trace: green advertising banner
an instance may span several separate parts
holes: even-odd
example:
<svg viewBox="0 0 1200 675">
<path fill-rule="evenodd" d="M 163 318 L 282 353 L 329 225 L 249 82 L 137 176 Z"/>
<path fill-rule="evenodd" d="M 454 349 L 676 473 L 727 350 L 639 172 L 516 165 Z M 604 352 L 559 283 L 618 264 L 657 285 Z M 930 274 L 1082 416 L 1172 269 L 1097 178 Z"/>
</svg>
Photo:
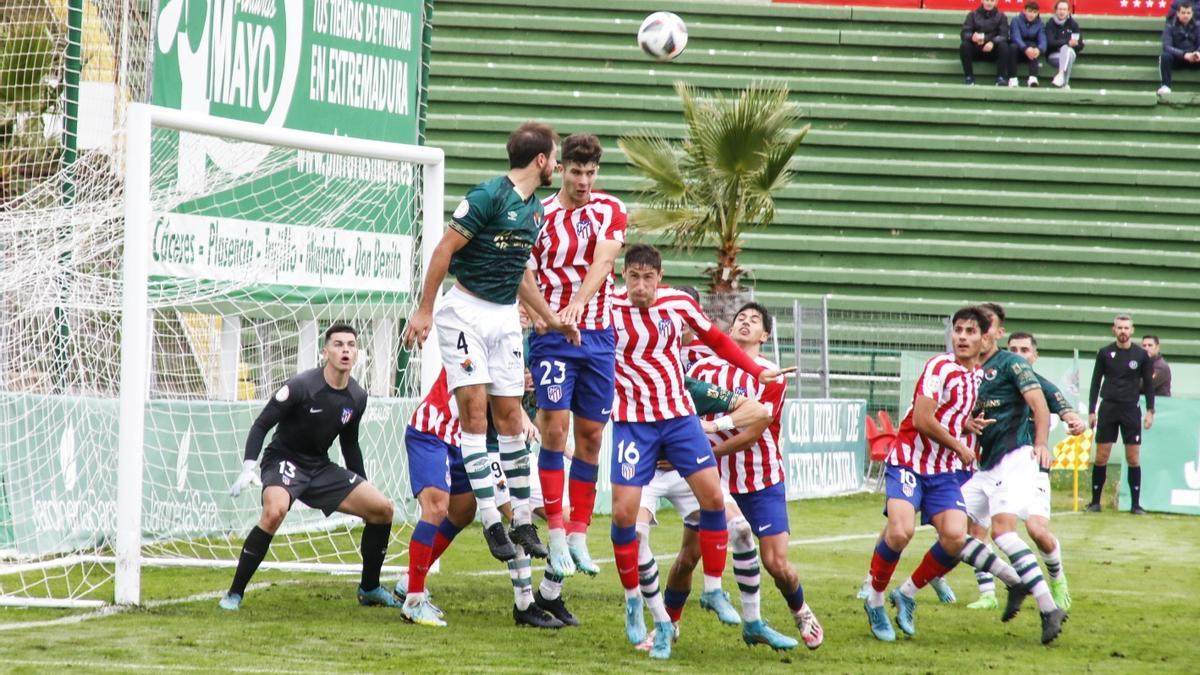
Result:
<svg viewBox="0 0 1200 675">
<path fill-rule="evenodd" d="M 1155 404 L 1155 414 L 1152 427 L 1144 432 L 1140 455 L 1142 471 L 1141 506 L 1149 511 L 1168 512 L 1200 516 L 1200 401 L 1175 398 L 1159 398 Z M 1126 477 L 1121 477 L 1119 507 L 1126 510 L 1131 507 Z M 1118 443 L 1113 449 L 1109 464 L 1125 464 L 1123 446 Z"/>
<path fill-rule="evenodd" d="M 161 209 L 153 227 L 151 278 L 157 280 L 185 279 L 207 285 L 190 294 L 262 304 L 321 305 L 401 304 L 410 297 L 420 205 L 420 169 L 410 164 L 289 149 L 155 129 L 152 158 L 155 190 L 181 196 Z M 280 128 L 399 143 L 418 144 L 421 116 L 424 0 L 158 0 L 151 103 L 164 107 Z M 152 284 L 152 292 L 172 296 L 178 286 Z"/>
<path fill-rule="evenodd" d="M 0 509 L 7 509 L 11 517 L 1 519 L 0 548 L 25 556 L 38 556 L 83 548 L 102 547 L 116 532 L 116 490 L 118 455 L 118 402 L 114 400 L 0 393 L 0 415 L 11 423 L 0 426 L 0 466 L 8 469 L 0 478 Z M 157 401 L 147 402 L 143 482 L 143 532 L 148 543 L 155 540 L 192 538 L 245 530 L 259 517 L 261 505 L 252 491 L 234 499 L 227 488 L 239 473 L 246 434 L 263 403 L 257 402 Z M 416 403 L 412 400 L 372 398 L 360 430 L 368 478 L 398 504 L 410 499 L 406 457 L 402 443 L 404 429 Z M 320 511 L 298 507 L 287 517 L 288 532 L 321 527 L 327 522 Z M 329 453 L 334 462 L 343 463 L 336 442 Z"/>
<path fill-rule="evenodd" d="M 865 440 L 864 419 L 866 412 L 866 400 L 819 399 L 815 400 L 787 400 L 784 404 L 781 435 L 782 450 L 784 458 L 788 500 L 816 498 L 856 492 L 863 488 L 867 452 Z"/>
</svg>

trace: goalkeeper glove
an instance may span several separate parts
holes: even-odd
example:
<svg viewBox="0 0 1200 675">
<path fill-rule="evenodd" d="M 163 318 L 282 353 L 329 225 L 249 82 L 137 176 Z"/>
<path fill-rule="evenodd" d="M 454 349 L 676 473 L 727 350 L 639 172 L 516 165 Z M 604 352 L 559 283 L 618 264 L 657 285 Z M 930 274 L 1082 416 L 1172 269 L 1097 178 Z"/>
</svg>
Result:
<svg viewBox="0 0 1200 675">
<path fill-rule="evenodd" d="M 256 464 L 256 460 L 244 460 L 243 467 L 241 473 L 231 486 L 230 493 L 232 497 L 238 497 L 242 491 L 251 485 L 261 486 L 261 480 L 255 470 Z"/>
</svg>

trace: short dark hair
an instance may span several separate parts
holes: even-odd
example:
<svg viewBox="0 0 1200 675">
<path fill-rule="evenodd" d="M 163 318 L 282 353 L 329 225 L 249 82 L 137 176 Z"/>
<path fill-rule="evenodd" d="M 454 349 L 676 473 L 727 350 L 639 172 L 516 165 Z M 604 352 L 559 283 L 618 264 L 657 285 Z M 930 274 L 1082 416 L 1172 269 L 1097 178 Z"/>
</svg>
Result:
<svg viewBox="0 0 1200 675">
<path fill-rule="evenodd" d="M 1009 345 L 1014 339 L 1026 339 L 1030 340 L 1031 344 L 1034 348 L 1037 348 L 1038 344 L 1037 340 L 1033 334 L 1021 331 L 1017 331 L 1008 336 Z"/>
<path fill-rule="evenodd" d="M 624 266 L 628 267 L 632 265 L 643 265 L 661 271 L 662 267 L 662 259 L 660 251 L 652 245 L 648 244 L 634 244 L 627 249 L 624 258 Z"/>
<path fill-rule="evenodd" d="M 1189 0 L 1186 0 L 1178 5 L 1177 9 L 1187 8 L 1192 9 L 1194 8 L 1194 3 Z"/>
<path fill-rule="evenodd" d="M 599 164 L 603 151 L 598 137 L 592 134 L 580 133 L 573 133 L 563 141 L 561 163 L 573 162 L 582 165 L 592 163 Z"/>
<path fill-rule="evenodd" d="M 674 289 L 680 291 L 686 294 L 699 304 L 700 304 L 701 300 L 700 294 L 695 287 L 688 285 L 682 285 L 680 286 L 675 286 Z"/>
<path fill-rule="evenodd" d="M 998 325 L 1003 325 L 1006 318 L 1006 312 L 1000 304 L 992 302 L 978 304 L 979 309 L 996 317 Z"/>
<path fill-rule="evenodd" d="M 1148 334 L 1142 337 L 1143 340 L 1149 339 L 1153 341 L 1155 345 L 1161 345 L 1160 338 L 1156 335 Z"/>
<path fill-rule="evenodd" d="M 550 125 L 538 122 L 526 121 L 510 134 L 507 144 L 507 150 L 510 168 L 525 168 L 540 154 L 551 155 L 554 151 L 554 146 L 559 142 L 559 138 Z"/>
<path fill-rule="evenodd" d="M 773 329 L 773 325 L 774 321 L 772 316 L 767 308 L 761 304 L 756 302 L 751 301 L 745 303 L 735 312 L 734 317 L 747 310 L 753 310 L 759 313 L 765 332 L 771 333 Z"/>
<path fill-rule="evenodd" d="M 984 310 L 979 306 L 969 306 L 956 311 L 951 318 L 951 324 L 952 326 L 958 322 L 968 320 L 976 323 L 981 333 L 985 333 L 991 328 L 991 322 Z"/>
<path fill-rule="evenodd" d="M 1024 9 L 1031 9 L 1040 12 L 1040 8 L 1036 0 L 1027 0 L 1024 4 Z"/>
<path fill-rule="evenodd" d="M 325 342 L 328 342 L 333 334 L 340 333 L 349 333 L 357 338 L 358 334 L 354 328 L 348 324 L 344 323 L 335 323 L 327 329 L 324 335 Z"/>
<path fill-rule="evenodd" d="M 1056 0 L 1055 4 L 1054 5 L 1055 10 L 1056 10 L 1058 5 L 1061 4 L 1067 4 L 1069 11 L 1070 9 L 1071 4 L 1069 0 Z"/>
</svg>

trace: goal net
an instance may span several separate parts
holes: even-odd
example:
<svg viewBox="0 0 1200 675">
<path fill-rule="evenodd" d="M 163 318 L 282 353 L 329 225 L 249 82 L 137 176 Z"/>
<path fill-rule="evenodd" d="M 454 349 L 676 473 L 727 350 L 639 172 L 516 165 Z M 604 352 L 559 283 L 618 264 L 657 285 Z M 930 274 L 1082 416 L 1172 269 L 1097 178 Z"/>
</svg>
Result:
<svg viewBox="0 0 1200 675">
<path fill-rule="evenodd" d="M 240 471 L 246 434 L 265 401 L 293 374 L 318 365 L 323 331 L 334 322 L 348 322 L 359 331 L 360 356 L 353 375 L 371 394 L 360 437 L 369 479 L 396 503 L 398 522 L 414 520 L 401 438 L 421 390 L 422 372 L 437 366 L 401 349 L 400 337 L 424 270 L 422 261 L 441 229 L 442 153 L 436 149 L 332 137 L 136 105 L 130 106 L 122 192 L 91 200 L 86 214 L 70 206 L 43 208 L 36 219 L 0 219 L 0 603 L 69 604 L 140 601 L 141 565 L 235 566 L 242 541 L 260 514 L 257 490 L 232 498 L 228 488 Z M 272 544 L 264 568 L 358 571 L 360 520 L 336 514 L 330 518 L 297 502 Z M 406 551 L 407 536 L 395 527 L 386 564 L 392 567 Z M 336 441 L 330 457 L 341 462 Z"/>
</svg>

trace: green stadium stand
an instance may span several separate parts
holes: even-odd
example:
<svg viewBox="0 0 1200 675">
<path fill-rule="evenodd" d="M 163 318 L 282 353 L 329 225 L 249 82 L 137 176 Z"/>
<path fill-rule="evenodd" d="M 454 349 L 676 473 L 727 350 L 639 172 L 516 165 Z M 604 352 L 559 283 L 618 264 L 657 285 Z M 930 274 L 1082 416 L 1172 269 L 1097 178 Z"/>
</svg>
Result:
<svg viewBox="0 0 1200 675">
<path fill-rule="evenodd" d="M 684 132 L 672 83 L 681 79 L 705 90 L 731 90 L 761 79 L 786 82 L 812 128 L 794 163 L 795 183 L 781 193 L 776 222 L 764 230 L 747 230 L 739 262 L 750 269 L 758 298 L 780 305 L 831 295 L 830 308 L 943 315 L 968 302 L 995 300 L 1008 307 L 1010 328 L 1033 331 L 1047 354 L 1093 351 L 1111 338 L 1108 327 L 1115 312 L 1132 312 L 1139 333 L 1157 333 L 1171 361 L 1200 361 L 1200 274 L 1200 174 L 1193 169 L 1200 142 L 1200 73 L 1184 72 L 1167 98 L 1155 96 L 1161 19 L 1079 16 L 1087 44 L 1067 91 L 1049 88 L 1050 69 L 1039 89 L 963 86 L 957 50 L 963 12 L 810 5 L 621 0 L 588 4 L 567 0 L 444 0 L 435 7 L 428 140 L 448 152 L 446 211 L 451 210 L 469 186 L 505 170 L 504 140 L 511 129 L 528 118 L 549 121 L 560 133 L 595 132 L 607 148 L 599 188 L 615 193 L 636 210 L 638 182 L 615 143 L 620 134 L 646 129 L 677 138 Z M 675 11 L 689 24 L 689 48 L 673 63 L 647 60 L 636 45 L 635 32 L 645 14 L 659 10 Z M 848 373 L 898 373 L 899 354 L 862 352 L 831 355 L 831 369 Z M 668 281 L 701 285 L 712 251 L 667 251 Z M 842 384 L 835 395 L 895 395 L 895 383 Z M 978 81 L 989 82 L 994 69 L 983 63 Z M 635 233 L 634 239 L 663 241 L 655 234 Z"/>
</svg>

